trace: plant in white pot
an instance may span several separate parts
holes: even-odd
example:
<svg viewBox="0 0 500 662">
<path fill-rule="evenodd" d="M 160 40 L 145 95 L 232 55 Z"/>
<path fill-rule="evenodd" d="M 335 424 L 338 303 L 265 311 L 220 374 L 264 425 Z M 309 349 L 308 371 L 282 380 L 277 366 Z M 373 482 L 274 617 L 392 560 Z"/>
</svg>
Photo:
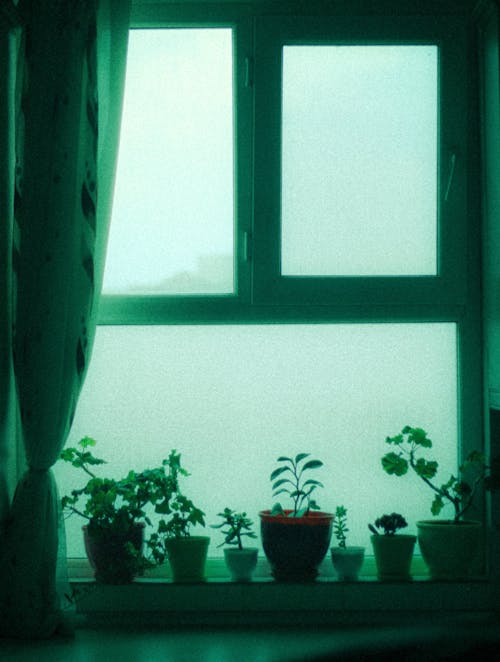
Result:
<svg viewBox="0 0 500 662">
<path fill-rule="evenodd" d="M 405 426 L 399 435 L 386 438 L 386 443 L 395 446 L 397 450 L 387 453 L 382 459 L 382 467 L 389 475 L 404 476 L 410 468 L 430 489 L 435 494 L 430 508 L 432 515 L 438 516 L 447 504 L 453 506 L 454 514 L 452 519 L 421 520 L 417 522 L 418 538 L 421 553 L 432 579 L 465 579 L 470 573 L 471 565 L 477 553 L 482 534 L 482 522 L 463 518 L 469 510 L 479 487 L 482 483 L 488 486 L 488 468 L 485 461 L 485 457 L 480 451 L 472 451 L 458 469 L 458 475 L 451 474 L 448 480 L 441 484 L 434 482 L 438 468 L 437 461 L 418 457 L 419 453 L 432 447 L 432 442 L 422 428 Z"/>
<path fill-rule="evenodd" d="M 398 534 L 397 531 L 408 526 L 406 519 L 398 513 L 394 512 L 390 514 L 385 514 L 375 520 L 374 525 L 370 524 L 368 526 L 372 534 L 371 538 L 377 569 L 378 578 L 382 581 L 411 581 L 411 563 L 416 539 L 416 535 Z"/>
<path fill-rule="evenodd" d="M 323 486 L 319 480 L 308 477 L 311 471 L 321 468 L 323 464 L 320 460 L 310 459 L 310 453 L 299 453 L 294 458 L 283 456 L 278 458 L 279 466 L 273 470 L 270 476 L 274 496 L 284 493 L 292 499 L 293 508 L 283 509 L 280 503 L 276 503 L 271 510 L 264 510 L 259 513 L 261 524 L 261 535 L 264 552 L 270 563 L 274 578 L 278 581 L 296 581 L 301 582 L 314 581 L 318 574 L 318 567 L 328 551 L 332 530 L 333 514 L 320 511 L 319 506 L 311 496 L 316 489 Z"/>
<path fill-rule="evenodd" d="M 160 519 L 156 533 L 152 534 L 147 544 L 150 554 L 155 563 L 161 564 L 167 555 L 170 564 L 174 581 L 179 582 L 192 582 L 205 581 L 205 566 L 210 538 L 206 536 L 192 536 L 191 531 L 192 527 L 199 525 L 205 527 L 204 512 L 194 505 L 192 501 L 181 493 L 179 485 L 179 476 L 189 476 L 188 472 L 181 466 L 181 455 L 172 449 L 168 458 L 164 463 L 168 470 L 167 475 L 170 481 L 170 492 L 167 499 L 161 504 L 156 507 L 156 512 L 169 517 Z"/>
<path fill-rule="evenodd" d="M 227 507 L 222 512 L 217 514 L 224 521 L 220 524 L 210 526 L 215 529 L 220 529 L 224 536 L 224 540 L 219 546 L 226 544 L 230 546 L 224 550 L 225 561 L 230 573 L 233 581 L 250 581 L 257 564 L 258 549 L 254 547 L 244 547 L 242 540 L 243 536 L 254 539 L 258 536 L 252 531 L 253 522 L 247 516 L 245 512 L 240 513 Z"/>
<path fill-rule="evenodd" d="M 356 581 L 363 563 L 364 559 L 365 548 L 361 546 L 348 546 L 346 543 L 349 530 L 347 526 L 347 509 L 343 506 L 337 506 L 333 523 L 333 533 L 338 542 L 337 546 L 331 548 L 331 557 L 333 565 L 337 573 L 339 580 L 346 581 Z"/>
</svg>

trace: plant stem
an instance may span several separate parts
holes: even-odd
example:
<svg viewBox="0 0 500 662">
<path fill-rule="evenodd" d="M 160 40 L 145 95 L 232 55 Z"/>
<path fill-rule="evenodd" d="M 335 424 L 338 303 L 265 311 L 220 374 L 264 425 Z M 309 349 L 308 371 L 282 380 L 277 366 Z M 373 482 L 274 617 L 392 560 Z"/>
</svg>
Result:
<svg viewBox="0 0 500 662">
<path fill-rule="evenodd" d="M 82 469 L 92 478 L 96 478 L 95 474 L 89 470 L 85 464 L 86 463 L 82 463 Z"/>
<path fill-rule="evenodd" d="M 448 499 L 452 504 L 455 510 L 455 514 L 454 521 L 457 522 L 461 515 L 460 510 L 460 499 L 457 497 L 453 497 L 447 490 L 440 488 L 436 487 L 428 478 L 419 474 L 416 468 L 416 464 L 414 460 L 414 450 L 413 447 L 409 454 L 410 458 L 410 465 L 417 475 L 436 493 L 441 497 Z"/>
</svg>

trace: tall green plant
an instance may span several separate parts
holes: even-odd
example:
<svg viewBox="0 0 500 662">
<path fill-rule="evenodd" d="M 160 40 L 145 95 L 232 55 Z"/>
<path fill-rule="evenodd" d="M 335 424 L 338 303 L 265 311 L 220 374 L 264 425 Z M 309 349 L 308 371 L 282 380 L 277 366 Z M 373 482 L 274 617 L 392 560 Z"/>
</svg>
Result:
<svg viewBox="0 0 500 662">
<path fill-rule="evenodd" d="M 396 447 L 398 451 L 392 451 L 383 456 L 381 461 L 384 471 L 390 475 L 403 476 L 411 469 L 435 494 L 431 506 L 432 515 L 439 515 L 447 502 L 454 507 L 454 523 L 459 522 L 471 506 L 479 486 L 483 481 L 487 481 L 487 467 L 484 454 L 478 451 L 472 451 L 458 470 L 458 476 L 452 474 L 446 482 L 440 485 L 434 481 L 438 468 L 438 462 L 434 460 L 427 460 L 423 457 L 418 457 L 419 453 L 432 447 L 432 442 L 422 428 L 405 426 L 400 434 L 386 438 L 386 443 Z"/>
<path fill-rule="evenodd" d="M 313 478 L 304 479 L 304 473 L 322 467 L 323 463 L 319 460 L 312 459 L 304 462 L 311 455 L 308 453 L 299 453 L 293 458 L 281 456 L 276 460 L 283 465 L 278 467 L 271 473 L 270 478 L 272 483 L 273 497 L 283 493 L 289 495 L 293 502 L 293 509 L 288 516 L 301 517 L 308 514 L 310 510 L 320 510 L 319 506 L 315 500 L 311 498 L 311 494 L 319 487 L 324 487 L 321 482 Z M 272 507 L 272 514 L 283 514 L 284 510 L 279 502 Z"/>
</svg>

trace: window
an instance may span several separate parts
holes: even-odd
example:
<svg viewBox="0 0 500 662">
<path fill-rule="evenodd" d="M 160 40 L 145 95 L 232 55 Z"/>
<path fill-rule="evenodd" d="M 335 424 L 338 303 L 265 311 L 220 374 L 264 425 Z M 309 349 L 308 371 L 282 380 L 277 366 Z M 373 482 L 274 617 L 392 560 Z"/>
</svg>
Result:
<svg viewBox="0 0 500 662">
<path fill-rule="evenodd" d="M 132 30 L 130 34 L 126 86 L 114 210 L 103 291 L 107 294 L 222 294 L 234 292 L 233 94 L 232 85 L 232 36 L 230 28 L 222 29 Z"/>
<path fill-rule="evenodd" d="M 378 276 L 437 275 L 437 94 L 438 50 L 436 45 L 359 45 L 307 46 L 284 46 L 282 68 L 281 271 L 284 276 Z"/>
<path fill-rule="evenodd" d="M 257 524 L 258 510 L 272 505 L 269 475 L 278 454 L 308 451 L 325 461 L 320 505 L 330 510 L 343 503 L 352 511 L 351 541 L 367 545 L 367 523 L 404 496 L 409 521 L 425 517 L 430 503 L 418 485 L 403 484 L 384 475 L 379 464 L 385 437 L 410 424 L 425 426 L 436 441 L 435 455 L 443 467 L 455 467 L 462 453 L 481 444 L 479 273 L 471 212 L 476 196 L 469 140 L 474 125 L 466 74 L 468 66 L 465 30 L 454 17 L 369 17 L 354 21 L 345 17 L 266 16 L 264 11 L 235 6 L 170 8 L 145 5 L 137 9 L 131 35 L 118 173 L 101 312 L 94 354 L 69 443 L 86 434 L 93 435 L 119 475 L 125 467 L 158 463 L 172 447 L 180 451 L 192 473 L 185 490 L 207 513 L 208 524 L 225 505 L 247 510 Z M 69 555 L 82 555 L 78 533 L 69 529 Z M 68 469 L 57 468 L 62 492 L 72 485 Z M 221 554 L 213 532 L 210 555 Z"/>
</svg>

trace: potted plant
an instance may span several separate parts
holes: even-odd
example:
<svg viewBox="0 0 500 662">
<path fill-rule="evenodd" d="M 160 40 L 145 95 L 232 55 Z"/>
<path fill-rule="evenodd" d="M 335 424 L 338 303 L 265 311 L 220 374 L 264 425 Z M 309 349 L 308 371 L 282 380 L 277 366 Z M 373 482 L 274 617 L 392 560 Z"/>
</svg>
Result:
<svg viewBox="0 0 500 662">
<path fill-rule="evenodd" d="M 434 579 L 465 579 L 470 573 L 471 564 L 477 553 L 482 533 L 482 524 L 478 521 L 464 519 L 465 513 L 469 511 L 480 484 L 488 481 L 488 468 L 483 454 L 478 451 L 471 452 L 459 467 L 457 476 L 452 474 L 447 481 L 440 485 L 434 481 L 438 468 L 438 462 L 418 456 L 421 451 L 432 448 L 432 442 L 423 429 L 405 426 L 399 435 L 386 438 L 386 443 L 396 446 L 397 450 L 387 453 L 382 459 L 382 467 L 389 475 L 404 476 L 410 468 L 430 489 L 435 494 L 430 508 L 432 515 L 438 516 L 446 504 L 451 505 L 455 511 L 452 519 L 434 520 L 422 520 L 417 522 L 418 539 L 422 556 L 429 569 L 430 576 Z"/>
<path fill-rule="evenodd" d="M 166 475 L 163 467 L 141 472 L 130 471 L 124 478 L 118 480 L 97 477 L 92 468 L 105 464 L 105 460 L 95 457 L 89 449 L 96 445 L 96 441 L 89 437 L 83 437 L 78 443 L 78 447 L 64 449 L 60 455 L 60 459 L 83 471 L 88 478 L 86 485 L 79 489 L 72 490 L 71 494 L 62 498 L 62 509 L 70 515 L 77 514 L 87 522 L 83 527 L 85 549 L 97 581 L 105 583 L 128 583 L 145 569 L 153 566 L 154 562 L 147 559 L 142 552 L 146 526 L 152 525 L 147 510 L 164 507 L 170 491 L 170 480 Z"/>
<path fill-rule="evenodd" d="M 247 537 L 255 539 L 257 536 L 252 530 L 253 523 L 247 516 L 245 512 L 239 513 L 227 507 L 217 515 L 223 519 L 222 523 L 215 525 L 210 525 L 215 529 L 221 529 L 225 537 L 223 542 L 219 546 L 226 544 L 232 546 L 224 549 L 225 561 L 230 572 L 231 576 L 234 581 L 250 581 L 257 563 L 258 549 L 253 547 L 243 547 L 242 538 Z"/>
<path fill-rule="evenodd" d="M 349 530 L 347 526 L 347 509 L 343 506 L 337 506 L 333 523 L 333 532 L 339 545 L 331 548 L 331 559 L 339 579 L 343 581 L 356 581 L 363 563 L 365 548 L 360 546 L 346 546 L 347 534 Z"/>
<path fill-rule="evenodd" d="M 406 581 L 411 580 L 410 568 L 416 539 L 415 535 L 397 534 L 398 530 L 408 526 L 406 519 L 397 513 L 383 515 L 375 521 L 374 525 L 370 524 L 368 526 L 372 534 L 371 538 L 377 569 L 378 578 L 383 581 Z M 379 529 L 383 530 L 383 535 L 379 534 Z"/>
<path fill-rule="evenodd" d="M 280 503 L 276 503 L 271 510 L 264 510 L 259 513 L 261 524 L 261 535 L 264 552 L 271 565 L 273 577 L 279 581 L 313 581 L 318 573 L 317 568 L 328 550 L 332 531 L 333 514 L 320 511 L 318 505 L 311 495 L 319 487 L 323 487 L 321 482 L 312 478 L 307 478 L 307 472 L 320 468 L 324 464 L 319 460 L 309 459 L 310 453 L 299 453 L 293 458 L 282 456 L 277 460 L 280 464 L 270 475 L 274 497 L 285 492 L 293 501 L 293 508 L 284 510 Z"/>
<path fill-rule="evenodd" d="M 156 506 L 156 512 L 169 517 L 160 519 L 156 533 L 152 534 L 147 542 L 149 553 L 155 563 L 161 564 L 167 555 L 170 564 L 174 581 L 181 582 L 205 581 L 205 567 L 208 548 L 210 540 L 208 536 L 191 536 L 191 527 L 198 525 L 205 527 L 204 512 L 194 505 L 191 500 L 181 493 L 179 486 L 179 476 L 189 476 L 188 472 L 181 466 L 181 456 L 173 449 L 164 464 L 168 470 L 167 475 L 169 482 L 170 491 L 167 498 L 160 504 Z"/>
</svg>

